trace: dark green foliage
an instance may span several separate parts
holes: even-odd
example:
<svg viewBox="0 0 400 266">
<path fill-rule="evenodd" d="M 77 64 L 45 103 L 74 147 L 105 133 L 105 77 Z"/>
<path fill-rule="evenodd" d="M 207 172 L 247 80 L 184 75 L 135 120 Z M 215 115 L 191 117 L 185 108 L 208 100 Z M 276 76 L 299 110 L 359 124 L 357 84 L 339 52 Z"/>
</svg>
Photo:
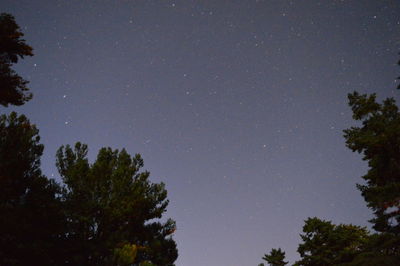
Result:
<svg viewBox="0 0 400 266">
<path fill-rule="evenodd" d="M 0 16 L 0 104 L 7 107 L 9 104 L 16 105 L 21 105 L 32 98 L 32 95 L 28 91 L 27 84 L 28 82 L 18 75 L 15 71 L 11 69 L 12 64 L 17 63 L 19 58 L 24 58 L 24 56 L 33 56 L 32 49 L 29 45 L 25 44 L 25 40 L 21 39 L 24 35 L 20 30 L 19 26 L 17 25 L 13 16 L 9 14 L 3 13 Z"/>
<path fill-rule="evenodd" d="M 379 234 L 374 234 L 369 236 L 368 241 L 364 244 L 362 248 L 362 252 L 357 255 L 352 262 L 343 265 L 354 266 L 376 266 L 374 265 L 384 266 L 399 265 L 400 259 L 400 238 L 392 234 L 384 233 Z"/>
<path fill-rule="evenodd" d="M 164 223 L 157 221 L 165 211 L 168 204 L 167 193 L 163 184 L 153 184 L 148 180 L 149 172 L 139 172 L 144 162 L 138 154 L 132 158 L 125 150 L 119 151 L 106 148 L 101 149 L 94 164 L 89 164 L 87 158 L 87 146 L 77 143 L 74 150 L 68 146 L 60 148 L 57 154 L 57 166 L 66 185 L 62 188 L 42 175 L 40 168 L 40 157 L 43 151 L 36 127 L 25 117 L 13 113 L 9 116 L 1 115 L 0 120 L 0 265 L 133 265 L 127 262 L 144 263 L 158 265 L 172 265 L 177 257 L 176 242 L 170 237 L 175 229 L 175 222 L 169 219 Z"/>
<path fill-rule="evenodd" d="M 304 234 L 300 235 L 303 241 L 298 247 L 298 251 L 302 259 L 293 265 L 311 265 L 315 266 L 332 265 L 337 265 L 353 261 L 355 256 L 359 254 L 362 248 L 368 240 L 368 233 L 366 229 L 358 226 L 341 224 L 339 225 L 335 225 L 328 221 L 321 220 L 317 218 L 308 218 L 305 222 L 303 229 Z"/>
<path fill-rule="evenodd" d="M 265 254 L 263 258 L 269 265 L 274 266 L 283 266 L 287 264 L 289 262 L 285 262 L 285 252 L 283 252 L 280 248 L 278 249 L 272 249 L 270 253 L 271 254 Z"/>
<path fill-rule="evenodd" d="M 369 166 L 368 173 L 362 177 L 366 181 L 365 185 L 358 184 L 357 186 L 368 205 L 374 212 L 375 218 L 371 220 L 374 229 L 380 232 L 387 232 L 399 235 L 400 231 L 400 114 L 393 98 L 386 99 L 382 104 L 376 103 L 376 94 L 368 95 L 361 95 L 356 92 L 349 94 L 349 104 L 353 111 L 353 118 L 362 122 L 362 126 L 352 128 L 345 130 L 346 145 L 352 150 L 363 154 L 363 160 L 367 161 Z"/>
<path fill-rule="evenodd" d="M 40 168 L 40 157 L 43 151 L 43 146 L 39 142 L 38 130 L 29 121 L 24 115 L 19 116 L 13 112 L 8 116 L 4 115 L 0 116 L 0 238 L 0 265 L 54 265 L 58 256 L 56 248 L 59 243 L 62 232 L 62 225 L 63 219 L 59 211 L 60 203 L 56 197 L 59 188 L 54 182 L 50 181 L 41 174 Z"/>
<path fill-rule="evenodd" d="M 369 234 L 365 228 L 357 226 L 343 224 L 335 225 L 328 221 L 321 220 L 317 218 L 308 218 L 305 222 L 303 229 L 304 234 L 300 235 L 303 241 L 297 249 L 302 259 L 292 264 L 295 266 L 327 266 L 331 265 L 352 266 L 384 266 L 399 265 L 400 259 L 400 237 L 387 233 L 373 234 Z M 269 255 L 264 255 L 263 259 L 267 261 L 270 265 L 284 265 L 284 251 L 273 249 Z"/>
<path fill-rule="evenodd" d="M 2 192 L 0 196 L 3 203 L 6 199 L 8 205 L 18 204 L 19 200 L 19 196 L 26 191 L 25 190 L 31 179 L 41 175 L 40 166 L 40 157 L 43 151 L 43 145 L 39 144 L 40 138 L 35 125 L 30 124 L 29 120 L 23 115 L 19 116 L 14 112 L 8 116 L 4 115 L 0 116 L 0 164 L 1 186 Z"/>
<path fill-rule="evenodd" d="M 100 150 L 96 160 L 93 164 L 89 164 L 87 157 L 87 146 L 77 143 L 73 150 L 70 146 L 62 147 L 57 151 L 57 166 L 65 184 L 64 193 L 65 206 L 68 222 L 68 244 L 67 248 L 71 254 L 70 261 L 73 265 L 112 265 L 115 260 L 114 251 L 122 248 L 126 245 L 134 245 L 138 247 L 135 263 L 139 263 L 147 260 L 157 265 L 172 265 L 177 257 L 176 245 L 170 236 L 175 229 L 175 221 L 169 220 L 165 223 L 155 222 L 165 211 L 168 204 L 167 193 L 163 184 L 153 184 L 148 180 L 149 172 L 139 172 L 143 165 L 143 161 L 139 154 L 132 158 L 125 150 L 120 151 L 104 148 Z"/>
</svg>

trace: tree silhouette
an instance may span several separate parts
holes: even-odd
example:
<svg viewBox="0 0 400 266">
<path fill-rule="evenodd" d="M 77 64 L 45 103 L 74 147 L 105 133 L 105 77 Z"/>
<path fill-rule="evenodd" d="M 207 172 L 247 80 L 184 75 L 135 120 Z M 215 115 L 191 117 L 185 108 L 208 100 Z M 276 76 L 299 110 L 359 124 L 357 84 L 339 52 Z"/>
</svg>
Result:
<svg viewBox="0 0 400 266">
<path fill-rule="evenodd" d="M 362 122 L 360 126 L 344 130 L 347 147 L 363 155 L 363 160 L 368 162 L 369 170 L 363 177 L 367 184 L 356 184 L 369 207 L 374 211 L 374 217 L 371 221 L 374 229 L 381 233 L 370 235 L 365 229 L 351 225 L 335 225 L 327 221 L 323 221 L 317 218 L 309 218 L 302 229 L 305 234 L 301 235 L 303 242 L 298 249 L 302 259 L 293 265 L 395 265 L 400 263 L 400 113 L 393 98 L 389 98 L 380 103 L 376 102 L 376 94 L 362 95 L 356 92 L 348 94 L 349 104 L 352 109 L 354 120 Z"/>
<path fill-rule="evenodd" d="M 388 232 L 399 236 L 400 230 L 400 114 L 393 98 L 385 99 L 382 104 L 376 103 L 376 94 L 368 95 L 361 95 L 356 92 L 349 94 L 349 104 L 353 111 L 353 118 L 362 122 L 362 126 L 358 127 L 353 127 L 344 131 L 345 133 L 346 144 L 352 151 L 356 151 L 363 154 L 363 160 L 368 162 L 369 168 L 368 173 L 362 177 L 366 181 L 365 185 L 358 184 L 357 186 L 368 205 L 374 212 L 375 218 L 370 221 L 373 223 L 373 228 L 379 232 Z"/>
<path fill-rule="evenodd" d="M 269 254 L 265 254 L 263 258 L 262 259 L 266 261 L 269 265 L 274 266 L 283 266 L 289 263 L 284 261 L 285 257 L 285 252 L 283 252 L 280 248 L 278 249 L 272 249 L 270 253 Z"/>
<path fill-rule="evenodd" d="M 32 49 L 29 45 L 25 44 L 25 40 L 21 38 L 25 35 L 20 31 L 20 27 L 17 25 L 13 16 L 3 12 L 0 16 L 0 104 L 7 107 L 9 104 L 16 105 L 21 105 L 32 98 L 32 94 L 28 92 L 30 90 L 27 86 L 28 81 L 25 80 L 21 77 L 11 68 L 12 64 L 17 63 L 20 58 L 24 58 L 24 56 L 33 56 Z"/>
<path fill-rule="evenodd" d="M 43 151 L 43 145 L 39 143 L 40 139 L 36 127 L 23 115 L 19 116 L 13 112 L 8 116 L 4 115 L 0 116 L 0 246 L 0 265 L 54 265 L 58 259 L 58 251 L 63 229 L 63 217 L 60 211 L 60 202 L 56 197 L 60 187 L 42 175 L 40 168 L 40 157 Z"/>
<path fill-rule="evenodd" d="M 328 221 L 321 220 L 315 217 L 306 219 L 301 236 L 303 242 L 298 246 L 298 251 L 302 259 L 293 264 L 297 266 L 304 265 L 320 266 L 337 265 L 350 262 L 361 252 L 363 246 L 368 240 L 369 235 L 366 229 L 358 226 L 341 224 L 339 225 L 335 225 Z"/>
<path fill-rule="evenodd" d="M 147 260 L 157 265 L 172 265 L 177 257 L 176 245 L 170 236 L 175 231 L 175 222 L 171 220 L 161 223 L 155 220 L 162 217 L 168 204 L 167 193 L 163 184 L 153 184 L 148 180 L 149 172 L 139 172 L 143 165 L 143 161 L 139 154 L 132 157 L 124 150 L 120 151 L 107 148 L 103 148 L 99 151 L 96 161 L 90 165 L 87 158 L 87 146 L 77 142 L 74 148 L 68 146 L 60 148 L 57 153 L 57 166 L 65 184 L 64 192 L 65 208 L 68 221 L 68 243 L 66 247 L 71 255 L 70 262 L 76 265 L 112 265 L 119 261 L 129 261 L 134 259 L 136 264 Z M 127 252 L 134 247 L 137 250 L 133 253 Z"/>
</svg>

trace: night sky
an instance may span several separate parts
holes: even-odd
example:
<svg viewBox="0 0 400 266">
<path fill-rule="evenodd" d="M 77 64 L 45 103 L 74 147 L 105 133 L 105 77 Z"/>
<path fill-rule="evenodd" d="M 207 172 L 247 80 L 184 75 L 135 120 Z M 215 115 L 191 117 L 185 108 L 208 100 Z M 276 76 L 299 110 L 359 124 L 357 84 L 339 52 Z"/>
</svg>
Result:
<svg viewBox="0 0 400 266">
<path fill-rule="evenodd" d="M 349 223 L 368 226 L 367 220 L 372 217 L 355 185 L 366 171 L 367 164 L 345 147 L 342 130 L 356 124 L 351 117 L 351 111 L 347 104 L 347 93 L 357 90 L 362 93 L 378 92 L 379 99 L 390 96 L 400 99 L 395 79 L 400 73 L 397 63 L 400 49 L 400 1 L 371 0 L 360 1 L 208 0 L 200 1 L 104 0 L 94 1 L 72 0 L 65 1 L 1 0 L 0 11 L 13 14 L 25 35 L 26 42 L 33 47 L 35 56 L 21 61 L 13 68 L 28 81 L 35 98 L 22 107 L 0 108 L 1 114 L 13 110 L 26 114 L 39 128 L 45 150 L 42 160 L 43 172 L 49 177 L 59 178 L 55 165 L 55 152 L 59 146 L 79 141 L 89 144 L 91 161 L 101 147 L 126 148 L 130 154 L 140 153 L 153 182 L 165 182 L 170 201 L 166 216 L 177 220 L 177 230 L 174 237 L 178 245 L 179 256 L 176 266 L 244 266 L 259 265 L 262 256 L 272 248 L 284 248 L 290 263 L 298 258 L 296 251 L 304 219 L 315 216 L 338 223 Z"/>
</svg>

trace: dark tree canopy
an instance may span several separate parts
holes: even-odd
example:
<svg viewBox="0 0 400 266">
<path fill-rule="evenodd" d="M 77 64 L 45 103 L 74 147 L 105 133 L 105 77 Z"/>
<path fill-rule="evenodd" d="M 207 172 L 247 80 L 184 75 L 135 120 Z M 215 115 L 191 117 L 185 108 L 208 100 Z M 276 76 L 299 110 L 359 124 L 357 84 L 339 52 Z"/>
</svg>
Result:
<svg viewBox="0 0 400 266">
<path fill-rule="evenodd" d="M 339 265 L 345 263 L 351 262 L 360 251 L 368 238 L 368 233 L 366 229 L 358 226 L 341 224 L 339 225 L 335 225 L 328 221 L 321 220 L 317 218 L 308 218 L 305 222 L 301 236 L 303 243 L 299 244 L 298 251 L 302 259 L 298 261 L 293 265 L 327 266 L 330 265 Z"/>
<path fill-rule="evenodd" d="M 350 262 L 343 265 L 350 266 L 388 266 L 399 265 L 400 261 L 400 238 L 388 233 L 382 233 L 378 234 L 373 234 L 368 237 L 368 241 L 365 242 L 360 253 L 356 255 L 354 259 Z"/>
<path fill-rule="evenodd" d="M 159 221 L 168 206 L 167 193 L 163 184 L 154 184 L 149 181 L 149 173 L 139 171 L 143 166 L 143 161 L 139 154 L 132 157 L 124 150 L 120 151 L 107 148 L 101 149 L 94 164 L 89 164 L 87 157 L 87 146 L 77 143 L 73 149 L 68 146 L 60 148 L 57 153 L 57 166 L 64 182 L 63 188 L 41 174 L 40 159 L 44 149 L 36 128 L 25 116 L 12 113 L 8 116 L 4 115 L 0 116 L 0 218 L 0 265 L 139 265 L 172 265 L 178 256 L 175 241 L 171 238 L 176 226 L 174 221 L 170 219 L 164 222 Z"/>
<path fill-rule="evenodd" d="M 283 251 L 279 248 L 280 249 L 272 249 L 270 253 L 269 254 L 265 254 L 263 258 L 262 259 L 266 261 L 269 265 L 274 266 L 283 266 L 287 264 L 289 262 L 285 262 L 285 252 Z"/>
<path fill-rule="evenodd" d="M 346 145 L 352 150 L 363 154 L 363 160 L 368 162 L 369 168 L 368 173 L 362 177 L 367 183 L 357 185 L 369 207 L 374 211 L 375 218 L 370 221 L 373 223 L 373 228 L 379 232 L 388 232 L 399 236 L 400 230 L 400 114 L 393 98 L 385 99 L 382 104 L 376 103 L 376 94 L 368 95 L 361 95 L 356 92 L 349 94 L 349 104 L 353 111 L 353 118 L 362 122 L 361 126 L 355 127 L 345 130 Z"/>
<path fill-rule="evenodd" d="M 167 193 L 163 184 L 153 184 L 148 180 L 149 172 L 139 172 L 143 165 L 143 161 L 139 154 L 132 157 L 124 150 L 120 151 L 107 148 L 101 149 L 94 164 L 89 164 L 87 157 L 87 146 L 77 143 L 73 149 L 69 146 L 60 148 L 57 153 L 57 166 L 65 184 L 64 194 L 65 206 L 68 222 L 68 250 L 71 255 L 70 262 L 75 265 L 114 265 L 118 261 L 129 261 L 134 259 L 136 263 L 147 261 L 159 265 L 172 265 L 177 257 L 176 244 L 170 236 L 175 231 L 175 222 L 171 220 L 163 223 L 157 221 L 166 210 L 168 204 Z M 131 253 L 131 259 L 117 257 L 122 253 L 133 249 L 136 251 Z"/>
<path fill-rule="evenodd" d="M 43 145 L 39 143 L 38 129 L 23 115 L 19 116 L 13 112 L 8 116 L 4 115 L 0 116 L 0 236 L 0 265 L 55 265 L 58 257 L 57 247 L 63 230 L 63 219 L 60 212 L 60 205 L 56 197 L 59 187 L 41 174 L 40 165 L 40 157 L 43 151 Z"/>
<path fill-rule="evenodd" d="M 2 192 L 0 196 L 3 203 L 7 198 L 7 204 L 13 205 L 19 202 L 19 197 L 26 192 L 26 188 L 32 179 L 41 175 L 40 164 L 40 157 L 43 151 L 43 145 L 39 143 L 40 139 L 37 128 L 23 115 L 19 116 L 14 112 L 9 115 L 0 115 L 0 172 L 1 180 L 0 178 Z"/>
<path fill-rule="evenodd" d="M 178 256 L 175 242 L 171 237 L 176 227 L 175 222 L 170 219 L 165 222 L 159 221 L 168 206 L 167 193 L 163 184 L 154 184 L 149 181 L 149 173 L 139 171 L 143 166 L 143 161 L 139 154 L 132 157 L 124 150 L 120 151 L 107 148 L 101 149 L 94 164 L 89 164 L 87 157 L 87 146 L 77 143 L 73 149 L 68 146 L 60 148 L 57 153 L 57 166 L 64 182 L 63 188 L 41 174 L 40 159 L 43 149 L 36 127 L 23 115 L 19 116 L 13 112 L 8 116 L 4 115 L 0 116 L 0 218 L 0 265 L 139 265 L 172 265 Z"/>
<path fill-rule="evenodd" d="M 21 77 L 11 68 L 12 64 L 17 63 L 20 58 L 24 58 L 24 56 L 33 56 L 32 48 L 26 44 L 24 39 L 21 38 L 25 35 L 21 32 L 19 27 L 16 23 L 14 18 L 11 14 L 2 13 L 0 16 L 0 104 L 7 107 L 9 104 L 16 105 L 21 105 L 32 98 L 32 94 L 28 92 L 27 84 L 28 82 Z"/>
</svg>

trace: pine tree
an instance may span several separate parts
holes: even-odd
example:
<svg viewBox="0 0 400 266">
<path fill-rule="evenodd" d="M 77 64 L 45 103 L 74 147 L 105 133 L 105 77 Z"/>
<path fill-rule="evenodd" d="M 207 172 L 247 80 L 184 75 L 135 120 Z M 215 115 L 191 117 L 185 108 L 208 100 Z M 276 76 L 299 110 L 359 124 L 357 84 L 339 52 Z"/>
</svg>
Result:
<svg viewBox="0 0 400 266">
<path fill-rule="evenodd" d="M 175 229 L 175 223 L 172 219 L 164 223 L 157 221 L 166 210 L 168 204 L 167 193 L 163 184 L 154 184 L 149 181 L 149 172 L 140 172 L 144 162 L 138 154 L 132 157 L 124 150 L 120 151 L 107 148 L 102 148 L 93 164 L 89 164 L 87 157 L 87 146 L 77 142 L 74 148 L 68 146 L 60 148 L 57 153 L 57 166 L 65 184 L 64 193 L 65 209 L 68 221 L 68 249 L 72 255 L 70 262 L 76 265 L 109 265 L 116 264 L 116 261 L 129 261 L 134 259 L 136 264 L 147 260 L 157 265 L 172 265 L 177 257 L 176 245 L 171 236 Z M 123 252 L 137 246 L 137 252 L 132 254 Z M 130 256 L 120 257 L 122 253 Z"/>
<path fill-rule="evenodd" d="M 278 249 L 272 249 L 270 253 L 264 255 L 263 260 L 265 260 L 269 265 L 274 266 L 283 266 L 289 263 L 284 261 L 285 257 L 285 252 L 283 252 L 280 248 Z"/>
<path fill-rule="evenodd" d="M 361 126 L 355 127 L 345 130 L 346 145 L 353 151 L 363 154 L 363 160 L 368 162 L 369 168 L 368 173 L 362 177 L 367 183 L 356 185 L 367 203 L 367 206 L 373 210 L 375 217 L 371 221 L 375 230 L 399 235 L 400 231 L 400 114 L 393 98 L 385 99 L 382 104 L 376 103 L 376 94 L 368 95 L 361 95 L 356 92 L 349 94 L 349 104 L 353 111 L 353 119 L 363 122 Z"/>
<path fill-rule="evenodd" d="M 7 107 L 9 104 L 16 105 L 21 105 L 23 104 L 32 98 L 32 94 L 28 92 L 30 90 L 27 86 L 28 82 L 21 77 L 11 68 L 12 64 L 17 63 L 20 58 L 24 58 L 26 56 L 33 56 L 32 47 L 26 44 L 24 39 L 20 39 L 25 35 L 20 31 L 20 27 L 16 23 L 14 18 L 11 14 L 2 13 L 0 16 L 0 104 Z"/>
<path fill-rule="evenodd" d="M 339 265 L 350 262 L 361 252 L 363 246 L 368 240 L 369 235 L 366 229 L 358 226 L 342 224 L 338 225 L 334 225 L 329 221 L 324 221 L 315 217 L 306 219 L 301 236 L 303 242 L 298 246 L 298 251 L 302 259 L 293 264 L 297 266 L 304 265 L 319 266 Z"/>
<path fill-rule="evenodd" d="M 56 265 L 59 257 L 59 246 L 63 232 L 63 217 L 60 211 L 60 202 L 57 197 L 59 190 L 58 185 L 43 176 L 40 169 L 40 159 L 43 149 L 36 127 L 23 115 L 19 116 L 14 112 L 8 116 L 4 115 L 0 116 L 0 265 Z"/>
</svg>

